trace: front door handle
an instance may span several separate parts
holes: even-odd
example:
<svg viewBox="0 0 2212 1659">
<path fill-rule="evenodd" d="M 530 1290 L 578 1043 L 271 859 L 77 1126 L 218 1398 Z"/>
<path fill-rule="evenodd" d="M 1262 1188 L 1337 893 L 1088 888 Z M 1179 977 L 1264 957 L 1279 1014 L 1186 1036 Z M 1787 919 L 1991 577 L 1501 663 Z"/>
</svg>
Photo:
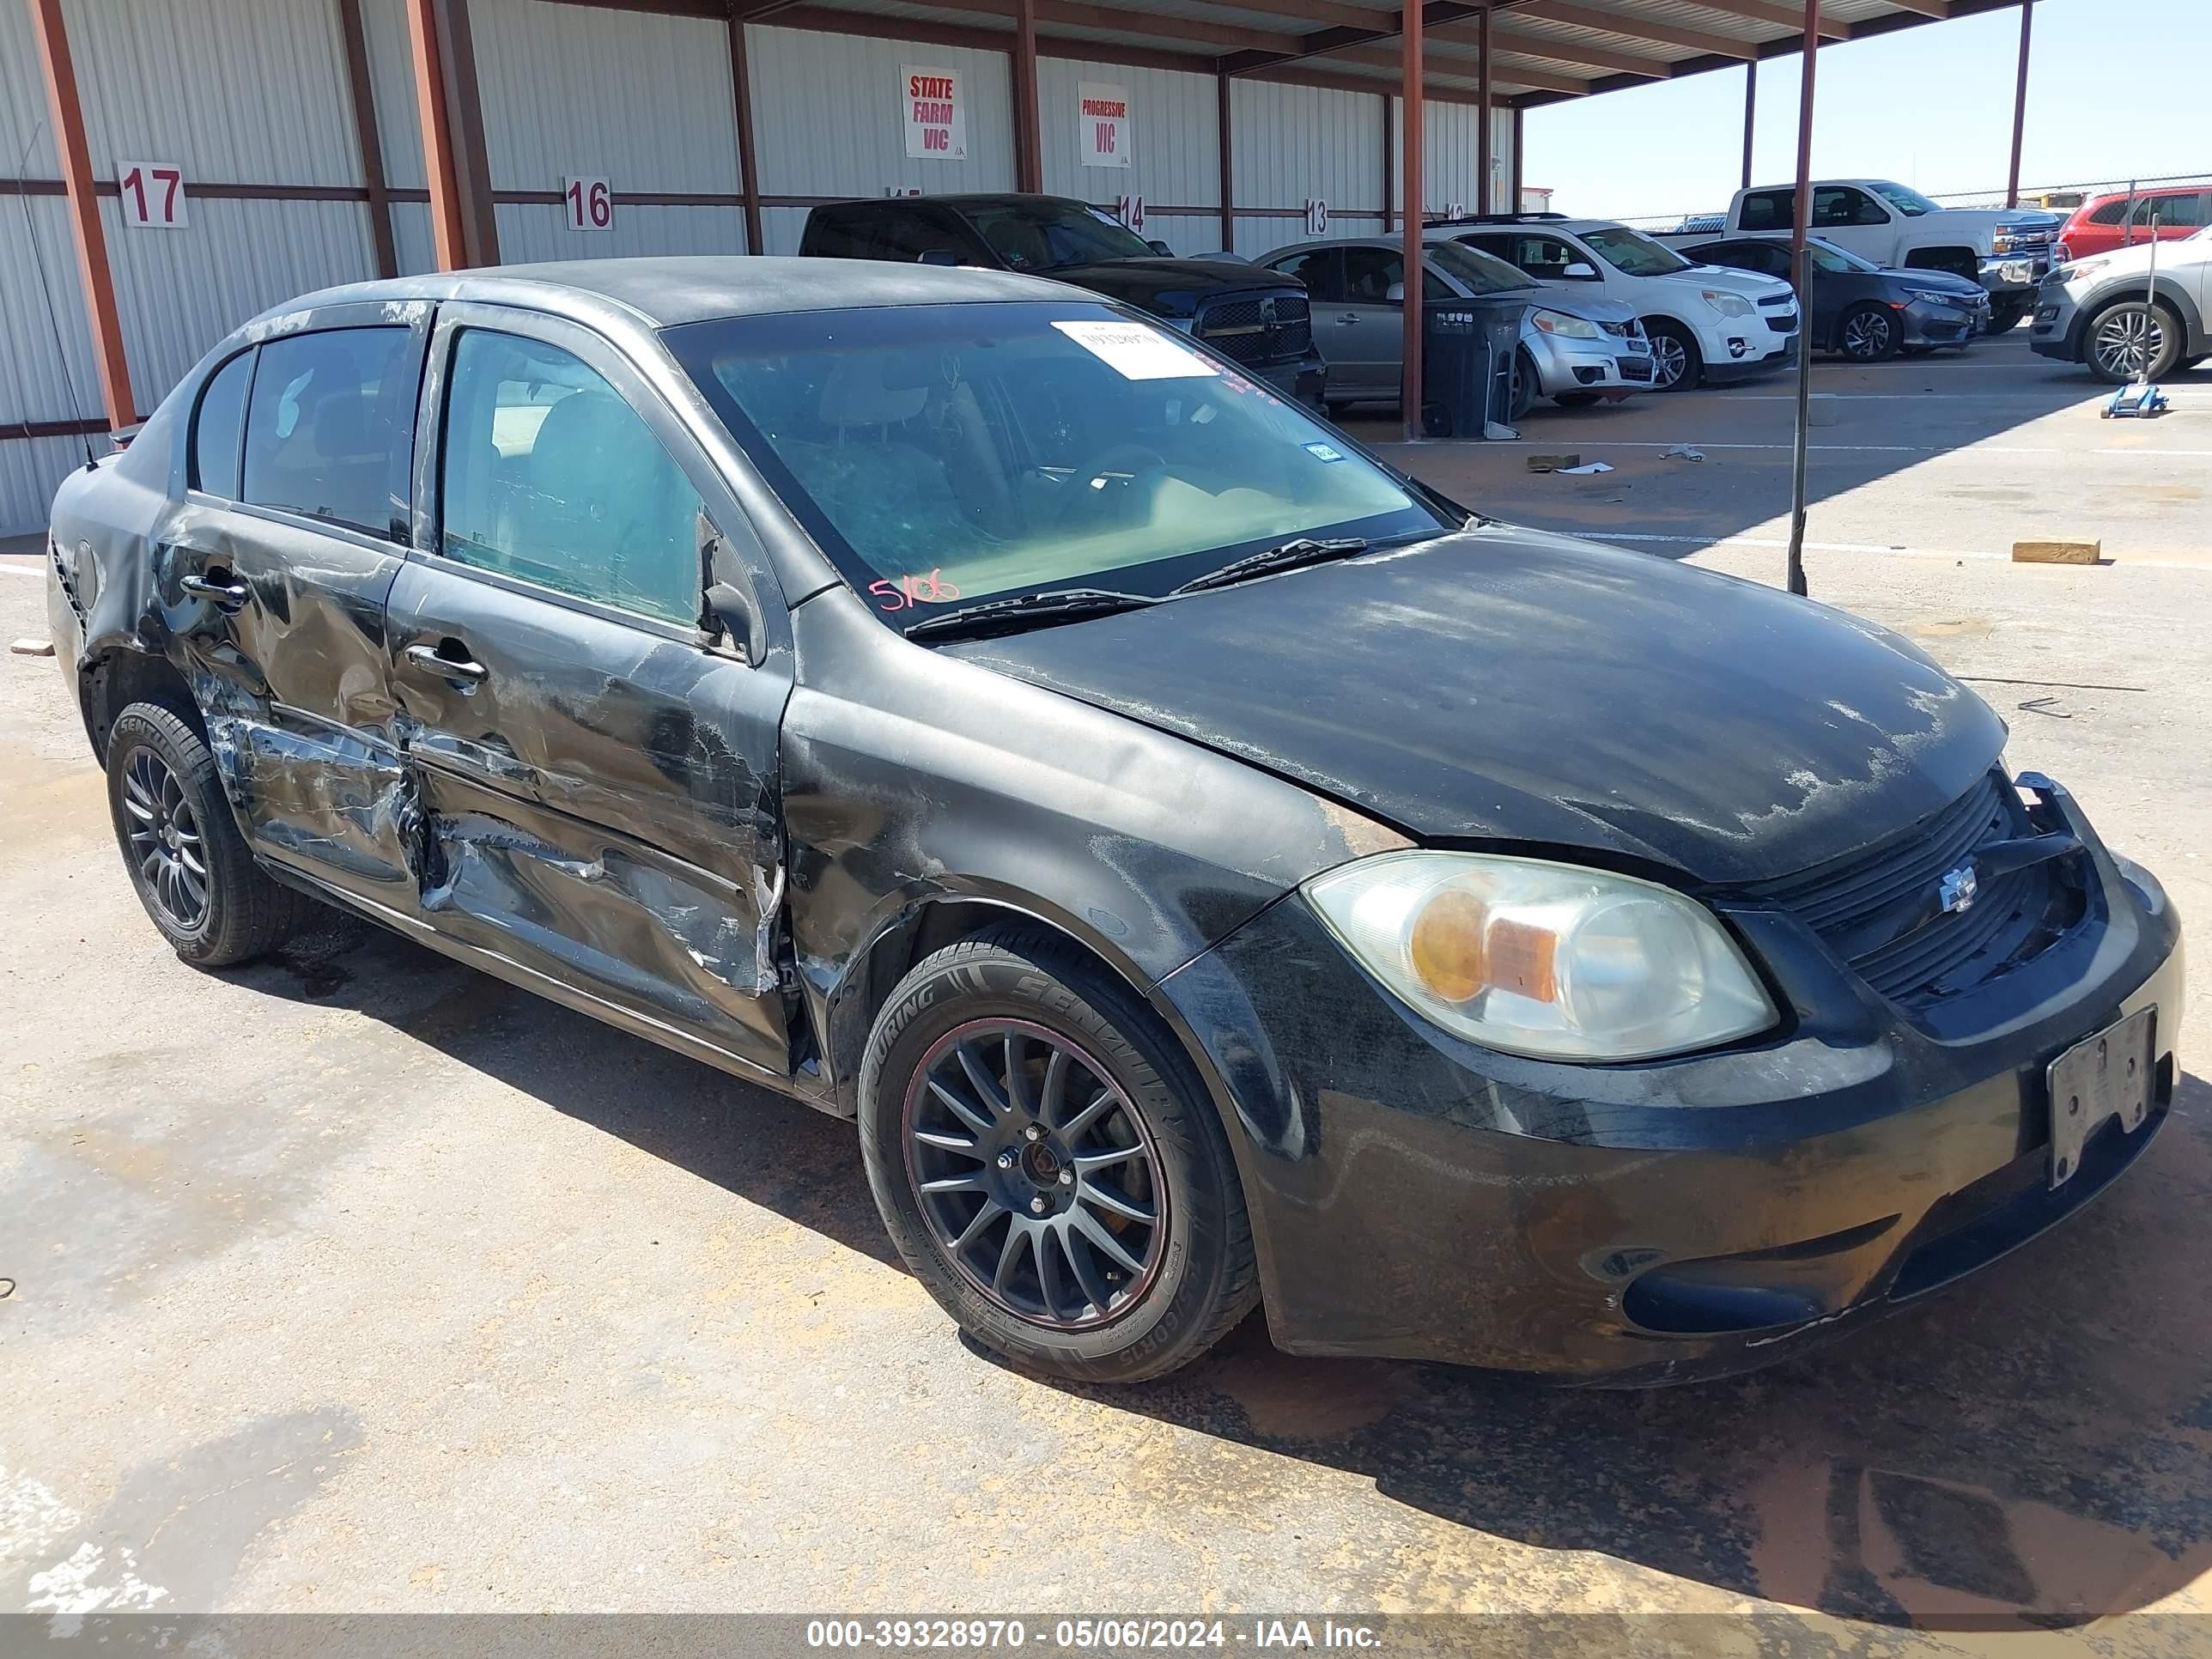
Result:
<svg viewBox="0 0 2212 1659">
<path fill-rule="evenodd" d="M 468 656 L 467 648 L 457 640 L 447 639 L 435 647 L 419 643 L 406 647 L 404 654 L 410 663 L 438 677 L 457 683 L 477 684 L 489 677 L 487 666 Z"/>
<path fill-rule="evenodd" d="M 1343 326 L 1355 325 L 1359 319 L 1358 313 L 1345 312 L 1338 314 L 1335 319 L 1337 325 Z"/>
<path fill-rule="evenodd" d="M 210 601 L 222 611 L 234 611 L 241 608 L 249 598 L 249 592 L 246 586 L 228 578 L 228 573 L 219 572 L 214 576 L 186 575 L 180 579 L 179 586 L 185 593 Z"/>
</svg>

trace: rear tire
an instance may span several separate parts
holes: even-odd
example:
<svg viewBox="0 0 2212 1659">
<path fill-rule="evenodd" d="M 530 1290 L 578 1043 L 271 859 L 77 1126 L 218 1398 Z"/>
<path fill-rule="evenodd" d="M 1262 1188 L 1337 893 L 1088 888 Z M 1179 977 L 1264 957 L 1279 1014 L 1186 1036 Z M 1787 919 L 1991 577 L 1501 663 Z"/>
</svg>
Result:
<svg viewBox="0 0 2212 1659">
<path fill-rule="evenodd" d="M 2121 301 L 2106 307 L 2090 320 L 2082 337 L 2085 358 L 2093 373 L 2107 384 L 2124 385 L 2132 381 L 2140 369 L 2154 382 L 2172 373 L 2179 362 L 2185 334 L 2176 314 L 2163 302 L 2136 301 Z"/>
<path fill-rule="evenodd" d="M 873 1025 L 860 1075 L 859 1131 L 870 1185 L 891 1241 L 925 1288 L 976 1342 L 1022 1366 L 1076 1381 L 1124 1384 L 1160 1376 L 1195 1359 L 1246 1316 L 1259 1297 L 1252 1235 L 1230 1150 L 1215 1109 L 1173 1041 L 1123 985 L 1047 932 L 1010 925 L 947 946 L 918 963 L 895 989 Z"/>
<path fill-rule="evenodd" d="M 1703 379 L 1702 355 L 1695 337 L 1683 326 L 1666 319 L 1646 319 L 1645 330 L 1650 343 L 1654 368 L 1653 391 L 1668 392 L 1694 388 Z"/>
<path fill-rule="evenodd" d="M 312 902 L 273 881 L 258 866 L 244 842 L 222 787 L 213 756 L 202 738 L 178 713 L 160 704 L 131 704 L 115 720 L 107 744 L 107 772 L 111 815 L 125 864 L 148 915 L 182 960 L 203 968 L 231 965 L 265 955 L 293 935 L 311 912 Z"/>
</svg>

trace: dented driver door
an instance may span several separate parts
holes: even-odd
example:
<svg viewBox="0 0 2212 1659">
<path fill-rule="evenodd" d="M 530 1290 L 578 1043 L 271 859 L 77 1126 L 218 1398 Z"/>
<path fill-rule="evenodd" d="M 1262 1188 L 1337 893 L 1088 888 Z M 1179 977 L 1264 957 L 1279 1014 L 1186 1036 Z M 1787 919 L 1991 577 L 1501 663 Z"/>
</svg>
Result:
<svg viewBox="0 0 2212 1659">
<path fill-rule="evenodd" d="M 658 393 L 599 335 L 565 321 L 501 307 L 441 307 L 418 439 L 416 544 L 388 606 L 392 680 L 427 817 L 422 918 L 447 937 L 504 960 L 552 995 L 693 1041 L 708 1056 L 785 1076 L 790 1070 L 777 939 L 784 884 L 777 766 L 781 716 L 790 690 L 787 619 L 761 567 L 731 549 L 750 529 L 706 459 Z M 763 638 L 744 642 L 702 625 L 708 568 L 718 580 L 750 584 Z"/>
</svg>

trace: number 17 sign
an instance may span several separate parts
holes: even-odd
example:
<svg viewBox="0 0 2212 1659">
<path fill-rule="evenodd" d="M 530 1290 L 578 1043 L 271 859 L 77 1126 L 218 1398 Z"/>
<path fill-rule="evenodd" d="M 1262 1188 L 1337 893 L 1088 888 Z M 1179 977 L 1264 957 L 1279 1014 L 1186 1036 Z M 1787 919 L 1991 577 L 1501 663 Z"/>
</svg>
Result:
<svg viewBox="0 0 2212 1659">
<path fill-rule="evenodd" d="M 187 223 L 182 168 L 171 163 L 125 162 L 118 179 L 124 222 L 133 228 L 184 228 Z"/>
</svg>

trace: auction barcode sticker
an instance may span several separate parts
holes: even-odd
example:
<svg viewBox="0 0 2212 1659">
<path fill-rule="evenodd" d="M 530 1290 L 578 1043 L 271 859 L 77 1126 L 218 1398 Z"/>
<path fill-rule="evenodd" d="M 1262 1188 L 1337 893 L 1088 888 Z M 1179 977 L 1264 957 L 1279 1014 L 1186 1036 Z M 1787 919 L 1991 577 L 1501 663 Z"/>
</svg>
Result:
<svg viewBox="0 0 2212 1659">
<path fill-rule="evenodd" d="M 1130 380 L 1143 380 L 1218 375 L 1218 369 L 1157 329 L 1136 323 L 1054 320 L 1052 325 Z"/>
</svg>

